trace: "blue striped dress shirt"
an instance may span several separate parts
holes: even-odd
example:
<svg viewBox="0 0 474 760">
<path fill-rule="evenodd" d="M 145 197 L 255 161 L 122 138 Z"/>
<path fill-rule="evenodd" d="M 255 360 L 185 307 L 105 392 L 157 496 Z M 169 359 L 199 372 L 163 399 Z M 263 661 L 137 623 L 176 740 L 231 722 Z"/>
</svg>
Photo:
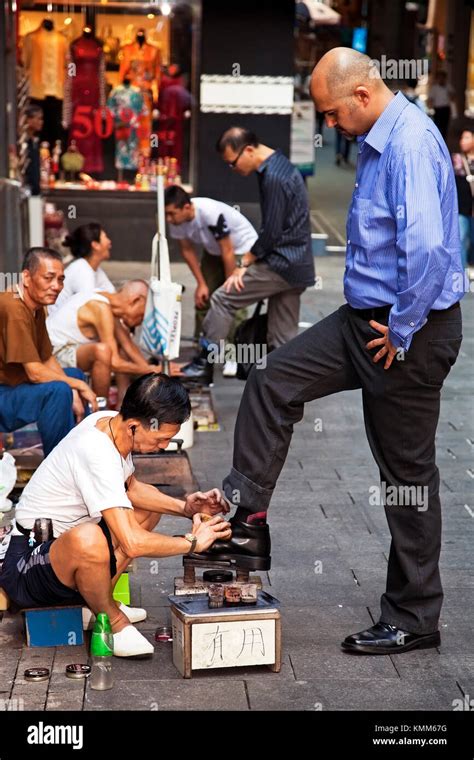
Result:
<svg viewBox="0 0 474 760">
<path fill-rule="evenodd" d="M 457 195 L 451 159 L 445 143 L 433 121 L 399 92 L 390 102 L 367 134 L 358 138 L 359 149 L 355 187 L 347 219 L 347 242 L 344 293 L 348 304 L 358 309 L 392 305 L 389 318 L 389 338 L 395 346 L 408 350 L 414 333 L 423 326 L 431 309 L 444 310 L 463 297 L 463 275 L 459 234 Z"/>
<path fill-rule="evenodd" d="M 262 223 L 258 238 L 250 250 L 259 259 L 263 260 L 276 272 L 288 282 L 296 287 L 305 287 L 313 285 L 315 280 L 314 265 L 311 242 L 311 231 L 307 193 L 302 175 L 280 151 L 276 150 L 257 169 L 262 217 Z"/>
</svg>

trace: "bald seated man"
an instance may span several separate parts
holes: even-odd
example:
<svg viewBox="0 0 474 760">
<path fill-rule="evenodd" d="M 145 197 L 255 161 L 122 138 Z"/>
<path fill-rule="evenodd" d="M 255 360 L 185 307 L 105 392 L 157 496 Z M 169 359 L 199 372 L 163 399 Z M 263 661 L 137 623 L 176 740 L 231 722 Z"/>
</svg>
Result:
<svg viewBox="0 0 474 760">
<path fill-rule="evenodd" d="M 341 648 L 357 654 L 399 654 L 415 648 L 437 647 L 441 643 L 438 627 L 443 594 L 438 565 L 441 539 L 439 473 L 435 460 L 435 438 L 443 383 L 458 355 L 463 335 L 459 302 L 463 295 L 463 275 L 457 216 L 456 189 L 450 156 L 441 134 L 433 122 L 401 93 L 390 92 L 369 57 L 347 48 L 335 48 L 324 56 L 313 71 L 310 90 L 318 112 L 324 113 L 327 124 L 348 137 L 357 137 L 359 151 L 355 184 L 347 222 L 347 246 L 344 279 L 345 305 L 269 355 L 266 369 L 253 369 L 246 384 L 235 428 L 233 468 L 223 484 L 227 498 L 239 505 L 232 519 L 232 539 L 224 544 L 215 543 L 206 558 L 231 558 L 251 569 L 270 568 L 270 537 L 265 518 L 278 477 L 285 462 L 294 427 L 303 417 L 305 403 L 342 391 L 361 389 L 366 434 L 381 475 L 381 487 L 367 483 L 368 509 L 384 507 L 391 535 L 386 590 L 381 599 L 381 616 L 376 625 L 346 638 Z M 376 488 L 378 506 L 368 497 Z M 315 478 L 319 468 L 315 454 Z"/>
<path fill-rule="evenodd" d="M 155 371 L 159 372 L 162 368 L 149 365 L 122 322 L 129 328 L 137 327 L 143 321 L 148 290 L 148 284 L 142 280 L 127 281 L 117 293 L 99 291 L 79 292 L 71 297 L 49 316 L 46 323 L 48 332 L 53 348 L 53 354 L 63 368 L 76 366 L 90 374 L 93 389 L 97 395 L 107 397 L 110 386 L 111 372 L 127 376 L 128 384 L 131 377 Z"/>
</svg>

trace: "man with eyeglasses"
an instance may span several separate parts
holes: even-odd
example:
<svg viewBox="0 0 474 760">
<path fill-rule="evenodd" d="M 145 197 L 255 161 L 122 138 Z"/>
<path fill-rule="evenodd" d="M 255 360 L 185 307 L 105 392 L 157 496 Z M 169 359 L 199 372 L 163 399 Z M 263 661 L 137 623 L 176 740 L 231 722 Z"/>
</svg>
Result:
<svg viewBox="0 0 474 760">
<path fill-rule="evenodd" d="M 213 293 L 209 311 L 203 323 L 202 350 L 182 371 L 185 376 L 211 382 L 213 365 L 209 360 L 209 353 L 219 341 L 225 338 L 237 310 L 268 298 L 268 325 L 267 340 L 268 350 L 282 346 L 297 335 L 301 293 L 315 282 L 308 200 L 303 179 L 300 173 L 281 152 L 261 143 L 252 131 L 239 127 L 232 127 L 223 133 L 217 143 L 217 151 L 232 170 L 245 177 L 257 171 L 261 206 L 261 226 L 258 237 L 247 254 L 242 256 L 236 268 L 223 285 Z"/>
<path fill-rule="evenodd" d="M 380 485 L 367 483 L 368 509 L 384 507 L 391 539 L 379 620 L 368 628 L 345 637 L 341 649 L 351 654 L 390 655 L 440 646 L 439 621 L 443 598 L 439 565 L 442 518 L 435 442 L 443 384 L 458 355 L 462 340 L 462 318 L 459 303 L 464 294 L 454 173 L 447 146 L 435 124 L 400 92 L 394 94 L 384 83 L 374 60 L 354 50 L 340 47 L 332 49 L 320 59 L 311 76 L 311 94 L 318 112 L 325 114 L 327 126 L 336 128 L 346 137 L 357 137 L 358 153 L 356 179 L 347 222 L 347 245 L 343 305 L 268 357 L 266 368 L 250 371 L 235 426 L 233 465 L 223 484 L 224 495 L 238 507 L 230 522 L 233 532 L 230 541 L 213 543 L 212 549 L 199 557 L 203 562 L 231 561 L 249 570 L 267 571 L 271 566 L 271 546 L 267 512 L 288 452 L 295 425 L 303 418 L 305 404 L 342 391 L 360 389 L 367 439 L 380 474 Z M 322 449 L 315 439 L 315 474 L 325 466 Z M 359 430 L 349 425 L 346 434 L 356 440 Z"/>
</svg>

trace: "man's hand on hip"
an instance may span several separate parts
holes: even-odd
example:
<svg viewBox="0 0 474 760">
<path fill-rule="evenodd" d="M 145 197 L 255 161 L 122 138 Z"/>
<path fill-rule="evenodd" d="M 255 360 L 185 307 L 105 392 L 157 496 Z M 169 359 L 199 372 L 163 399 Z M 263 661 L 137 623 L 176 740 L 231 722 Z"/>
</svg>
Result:
<svg viewBox="0 0 474 760">
<path fill-rule="evenodd" d="M 388 326 L 379 323 L 374 320 L 370 320 L 369 323 L 372 328 L 383 334 L 383 337 L 372 340 L 366 344 L 366 348 L 369 349 L 381 347 L 379 351 L 373 356 L 373 362 L 377 362 L 386 355 L 384 367 L 385 371 L 390 367 L 397 353 L 397 349 L 391 342 L 389 338 L 389 330 Z"/>
</svg>

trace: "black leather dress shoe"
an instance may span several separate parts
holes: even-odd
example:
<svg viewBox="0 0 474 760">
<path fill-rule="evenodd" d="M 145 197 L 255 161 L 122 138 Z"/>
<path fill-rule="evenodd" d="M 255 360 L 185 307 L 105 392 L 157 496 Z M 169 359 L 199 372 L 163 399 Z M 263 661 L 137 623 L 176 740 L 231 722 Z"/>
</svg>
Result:
<svg viewBox="0 0 474 760">
<path fill-rule="evenodd" d="M 205 552 L 187 555 L 194 559 L 209 563 L 220 561 L 232 561 L 239 567 L 251 570 L 265 571 L 271 568 L 271 539 L 268 525 L 254 525 L 231 519 L 232 536 L 228 541 L 218 540 Z"/>
<path fill-rule="evenodd" d="M 366 630 L 349 636 L 342 642 L 341 647 L 344 651 L 361 654 L 388 655 L 402 653 L 414 649 L 425 649 L 439 646 L 441 641 L 439 632 L 420 635 L 403 631 L 392 625 L 380 622 Z"/>
<path fill-rule="evenodd" d="M 192 361 L 181 369 L 183 380 L 198 381 L 205 384 L 211 384 L 213 381 L 213 364 L 210 363 L 208 357 L 208 348 L 203 348 L 200 353 L 194 357 Z"/>
</svg>

